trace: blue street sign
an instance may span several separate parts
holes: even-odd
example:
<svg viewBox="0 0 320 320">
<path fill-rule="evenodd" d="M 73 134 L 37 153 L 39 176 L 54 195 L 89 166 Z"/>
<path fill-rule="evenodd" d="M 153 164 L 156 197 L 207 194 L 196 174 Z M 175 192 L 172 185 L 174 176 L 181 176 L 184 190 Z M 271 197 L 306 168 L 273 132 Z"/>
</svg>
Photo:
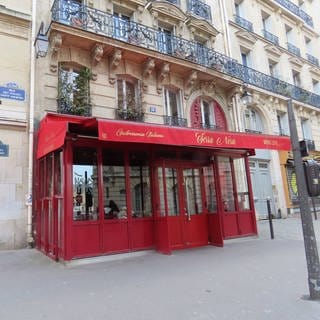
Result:
<svg viewBox="0 0 320 320">
<path fill-rule="evenodd" d="M 13 100 L 24 101 L 25 99 L 25 90 L 20 89 L 12 87 L 8 87 L 0 86 L 0 98 L 9 99 Z"/>
</svg>

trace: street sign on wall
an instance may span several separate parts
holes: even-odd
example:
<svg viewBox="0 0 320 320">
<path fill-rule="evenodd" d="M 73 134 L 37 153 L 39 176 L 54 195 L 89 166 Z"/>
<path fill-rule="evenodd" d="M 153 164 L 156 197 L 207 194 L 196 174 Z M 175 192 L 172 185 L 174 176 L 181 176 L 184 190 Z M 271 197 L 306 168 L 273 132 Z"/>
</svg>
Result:
<svg viewBox="0 0 320 320">
<path fill-rule="evenodd" d="M 21 89 L 15 82 L 9 82 L 4 86 L 0 86 L 0 98 L 7 99 L 15 100 L 20 101 L 25 101 L 25 90 Z"/>
<path fill-rule="evenodd" d="M 9 155 L 9 145 L 5 144 L 1 144 L 0 142 L 0 157 L 8 157 Z"/>
</svg>

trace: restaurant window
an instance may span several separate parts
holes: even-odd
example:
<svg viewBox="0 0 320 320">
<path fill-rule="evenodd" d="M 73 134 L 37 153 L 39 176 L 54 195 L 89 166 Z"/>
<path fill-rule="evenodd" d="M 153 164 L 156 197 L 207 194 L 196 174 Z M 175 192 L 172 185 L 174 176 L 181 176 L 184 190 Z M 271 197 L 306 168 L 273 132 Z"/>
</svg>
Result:
<svg viewBox="0 0 320 320">
<path fill-rule="evenodd" d="M 177 170 L 174 168 L 165 168 L 166 186 L 167 197 L 168 215 L 171 216 L 178 216 L 179 214 L 179 199 L 178 195 L 177 174 Z"/>
<path fill-rule="evenodd" d="M 75 147 L 73 154 L 73 165 L 72 169 L 73 183 L 73 220 L 79 221 L 88 220 L 98 220 L 98 190 L 97 167 L 97 156 L 95 148 Z"/>
<path fill-rule="evenodd" d="M 241 211 L 250 209 L 249 198 L 249 194 L 247 177 L 245 165 L 245 162 L 243 158 L 238 158 L 240 159 L 235 159 L 233 160 L 235 173 L 235 177 L 236 187 L 238 198 L 238 206 Z"/>
<path fill-rule="evenodd" d="M 103 167 L 103 187 L 104 219 L 127 219 L 128 211 L 127 213 L 126 192 L 126 183 L 125 172 L 124 155 L 123 151 L 115 150 L 104 150 L 102 155 Z"/>
<path fill-rule="evenodd" d="M 203 167 L 203 171 L 205 187 L 206 201 L 208 213 L 216 213 L 217 211 L 217 203 L 216 192 L 214 174 L 213 167 L 211 166 L 207 166 L 209 167 Z"/>
<path fill-rule="evenodd" d="M 233 183 L 232 174 L 231 163 L 231 159 L 228 157 L 218 157 L 218 173 L 220 181 L 221 195 L 222 198 L 223 210 L 227 212 L 234 211 L 235 211 L 234 187 Z"/>
<path fill-rule="evenodd" d="M 134 152 L 130 154 L 130 180 L 132 215 L 133 218 L 151 217 L 152 213 L 151 202 L 150 177 L 150 172 L 149 168 L 148 155 L 144 152 Z"/>
</svg>

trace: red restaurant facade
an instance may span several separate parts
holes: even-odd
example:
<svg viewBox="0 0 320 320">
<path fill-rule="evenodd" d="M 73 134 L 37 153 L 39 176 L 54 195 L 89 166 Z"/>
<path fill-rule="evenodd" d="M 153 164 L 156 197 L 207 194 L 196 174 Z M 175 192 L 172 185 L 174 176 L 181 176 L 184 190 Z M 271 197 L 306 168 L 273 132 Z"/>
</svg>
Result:
<svg viewBox="0 0 320 320">
<path fill-rule="evenodd" d="M 37 248 L 54 260 L 64 260 L 149 249 L 153 249 L 169 255 L 173 250 L 208 245 L 223 246 L 224 239 L 254 235 L 257 231 L 248 160 L 255 148 L 264 149 L 291 150 L 290 139 L 286 137 L 215 131 L 209 131 L 132 122 L 51 114 L 47 114 L 40 124 L 37 139 L 37 155 L 34 186 L 34 228 Z"/>
</svg>

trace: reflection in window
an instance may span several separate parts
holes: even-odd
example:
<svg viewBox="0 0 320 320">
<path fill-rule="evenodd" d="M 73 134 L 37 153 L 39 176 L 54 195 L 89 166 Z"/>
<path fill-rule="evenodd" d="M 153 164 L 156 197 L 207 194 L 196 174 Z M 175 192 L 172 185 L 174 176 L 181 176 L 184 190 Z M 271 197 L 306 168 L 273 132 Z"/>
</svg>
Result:
<svg viewBox="0 0 320 320">
<path fill-rule="evenodd" d="M 213 167 L 211 166 L 209 167 L 204 167 L 203 170 L 205 187 L 206 197 L 207 208 L 209 213 L 212 213 L 217 212 L 217 205 L 216 192 L 214 180 L 214 176 Z"/>
<path fill-rule="evenodd" d="M 177 178 L 177 170 L 174 168 L 166 168 L 165 170 L 166 182 L 166 186 L 168 211 L 168 215 L 171 216 L 178 216 L 179 214 L 179 201 L 178 197 Z"/>
<path fill-rule="evenodd" d="M 249 194 L 247 180 L 247 175 L 246 175 L 244 159 L 240 158 L 241 159 L 235 159 L 234 162 L 235 175 L 236 183 L 238 198 L 238 202 L 239 210 L 248 210 L 250 209 L 249 200 Z"/>
<path fill-rule="evenodd" d="M 95 149 L 87 148 L 75 148 L 73 156 L 73 220 L 98 220 L 98 197 L 97 174 L 97 170 L 96 153 Z"/>
<path fill-rule="evenodd" d="M 150 175 L 148 163 L 148 159 L 146 153 L 142 152 L 135 152 L 130 155 L 130 181 L 132 213 L 132 217 L 136 218 L 143 217 L 150 217 L 152 212 L 151 207 Z"/>
<path fill-rule="evenodd" d="M 159 214 L 160 216 L 164 216 L 166 215 L 165 208 L 164 188 L 163 179 L 163 170 L 160 166 L 157 171 L 158 171 L 158 179 L 159 197 L 159 202 L 160 200 L 158 211 L 159 209 Z"/>
<path fill-rule="evenodd" d="M 103 151 L 103 184 L 104 218 L 107 219 L 127 219 L 126 189 L 125 169 L 124 162 L 124 155 L 122 151 L 111 150 Z"/>
<path fill-rule="evenodd" d="M 191 215 L 198 214 L 202 212 L 202 204 L 200 184 L 200 180 L 199 169 L 185 169 L 183 170 L 183 174 L 185 193 L 185 200 L 186 212 Z"/>
<path fill-rule="evenodd" d="M 233 185 L 231 169 L 230 158 L 226 157 L 218 157 L 218 170 L 220 182 L 221 193 L 223 205 L 223 210 L 226 211 L 234 211 L 235 209 L 234 198 Z"/>
<path fill-rule="evenodd" d="M 60 151 L 61 152 L 57 152 L 54 154 L 55 178 L 55 188 L 54 193 L 57 195 L 61 195 L 62 193 L 62 184 L 63 174 L 62 176 L 63 161 L 62 152 Z"/>
</svg>

